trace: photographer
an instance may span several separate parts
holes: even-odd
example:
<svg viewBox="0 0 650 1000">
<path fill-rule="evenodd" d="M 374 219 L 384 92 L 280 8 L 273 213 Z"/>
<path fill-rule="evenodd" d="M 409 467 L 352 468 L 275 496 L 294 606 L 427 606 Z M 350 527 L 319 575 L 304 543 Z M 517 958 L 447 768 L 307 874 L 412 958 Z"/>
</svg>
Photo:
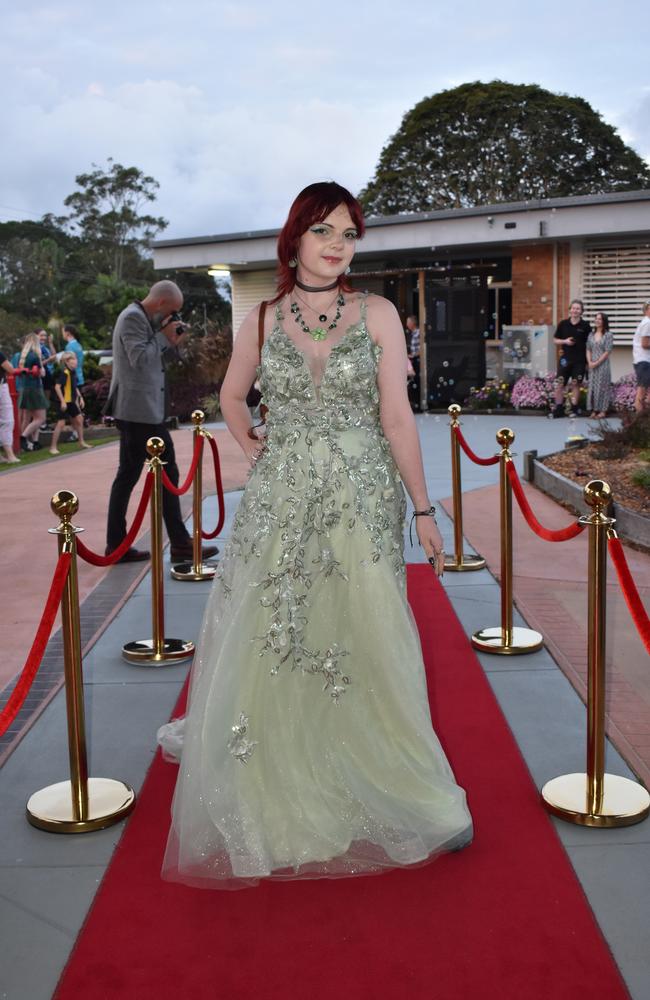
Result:
<svg viewBox="0 0 650 1000">
<path fill-rule="evenodd" d="M 173 484 L 178 486 L 179 476 L 172 438 L 165 424 L 165 357 L 182 343 L 188 329 L 177 315 L 183 304 L 183 294 L 175 283 L 165 280 L 153 285 L 144 300 L 133 302 L 118 317 L 113 334 L 113 366 L 110 390 L 105 413 L 114 417 L 120 433 L 119 467 L 111 489 L 108 512 L 106 554 L 118 548 L 127 533 L 126 517 L 129 500 L 147 458 L 146 445 L 149 438 L 157 436 L 164 440 L 166 471 Z M 192 559 L 192 540 L 183 522 L 178 497 L 163 489 L 163 516 L 170 541 L 172 561 Z M 122 563 L 149 559 L 150 553 L 131 547 L 122 558 Z M 203 557 L 208 558 L 219 551 L 215 546 L 203 547 Z"/>
</svg>

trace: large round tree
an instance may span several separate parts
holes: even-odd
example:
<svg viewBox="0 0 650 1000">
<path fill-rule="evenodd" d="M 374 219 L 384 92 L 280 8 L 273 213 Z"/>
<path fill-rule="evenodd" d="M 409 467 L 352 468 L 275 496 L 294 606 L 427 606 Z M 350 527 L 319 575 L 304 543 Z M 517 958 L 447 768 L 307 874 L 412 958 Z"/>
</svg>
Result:
<svg viewBox="0 0 650 1000">
<path fill-rule="evenodd" d="M 383 149 L 375 175 L 360 196 L 368 214 L 379 215 L 526 200 L 650 188 L 650 168 L 584 99 L 554 94 L 536 85 L 514 85 L 500 81 L 467 83 L 422 100 L 406 114 L 399 129 Z"/>
</svg>

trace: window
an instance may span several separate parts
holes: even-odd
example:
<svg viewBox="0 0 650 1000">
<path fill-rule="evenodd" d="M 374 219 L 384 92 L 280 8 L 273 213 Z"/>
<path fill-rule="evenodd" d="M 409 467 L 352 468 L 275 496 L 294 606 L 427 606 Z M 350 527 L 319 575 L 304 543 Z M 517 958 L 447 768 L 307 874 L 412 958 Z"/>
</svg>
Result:
<svg viewBox="0 0 650 1000">
<path fill-rule="evenodd" d="M 583 262 L 583 295 L 586 318 L 593 324 L 594 314 L 599 311 L 607 313 L 617 344 L 631 344 L 634 332 L 641 318 L 642 303 L 650 296 L 650 244 L 636 241 L 611 243 L 590 241 L 585 244 Z"/>
</svg>

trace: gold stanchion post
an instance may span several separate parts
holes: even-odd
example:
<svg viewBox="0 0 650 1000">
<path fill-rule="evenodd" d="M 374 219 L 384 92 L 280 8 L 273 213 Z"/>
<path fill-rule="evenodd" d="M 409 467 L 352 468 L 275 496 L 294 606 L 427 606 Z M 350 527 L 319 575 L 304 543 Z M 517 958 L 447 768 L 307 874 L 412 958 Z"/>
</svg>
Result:
<svg viewBox="0 0 650 1000">
<path fill-rule="evenodd" d="M 587 772 L 558 776 L 546 783 L 542 790 L 542 798 L 549 812 L 573 824 L 594 827 L 617 827 L 635 824 L 646 818 L 650 812 L 650 795 L 645 788 L 631 779 L 605 773 L 606 613 L 607 536 L 615 521 L 604 514 L 611 500 L 611 488 L 601 480 L 592 480 L 584 488 L 584 499 L 592 509 L 592 514 L 579 518 L 589 529 L 588 577 L 588 689 L 587 712 Z"/>
<path fill-rule="evenodd" d="M 51 509 L 61 519 L 58 527 L 48 531 L 58 536 L 59 554 L 71 553 L 71 563 L 62 598 L 62 629 L 70 772 L 70 780 L 51 785 L 36 792 L 29 798 L 26 808 L 27 820 L 34 826 L 50 832 L 81 833 L 102 829 L 116 823 L 131 812 L 135 803 L 135 793 L 127 784 L 115 779 L 88 777 L 78 593 L 76 534 L 82 530 L 72 525 L 72 518 L 78 511 L 77 495 L 68 491 L 60 491 L 51 499 Z"/>
<path fill-rule="evenodd" d="M 463 554 L 463 525 L 460 446 L 455 430 L 460 426 L 460 419 L 461 407 L 457 404 L 452 404 L 447 408 L 450 418 L 452 482 L 453 517 L 454 533 L 454 555 L 446 557 L 444 566 L 445 571 L 456 572 L 463 572 L 479 570 L 484 568 L 486 564 L 485 559 L 479 555 Z"/>
<path fill-rule="evenodd" d="M 201 581 L 214 578 L 217 566 L 203 562 L 202 553 L 202 472 L 201 461 L 199 461 L 193 478 L 193 561 L 172 565 L 171 576 L 175 579 L 187 581 Z M 194 444 L 195 448 L 199 439 L 210 437 L 209 432 L 202 426 L 205 418 L 202 410 L 194 410 L 191 416 L 194 427 Z"/>
<path fill-rule="evenodd" d="M 515 437 L 514 432 L 508 428 L 502 428 L 497 432 L 496 439 L 501 448 L 500 461 L 500 533 L 501 555 L 501 626 L 481 629 L 472 636 L 472 645 L 480 651 L 503 655 L 515 655 L 533 652 L 542 647 L 543 639 L 540 633 L 534 630 L 513 625 L 513 556 L 512 533 L 512 492 L 506 464 L 512 461 L 512 455 L 510 449 Z"/>
<path fill-rule="evenodd" d="M 151 437 L 147 443 L 147 451 L 150 457 L 148 465 L 150 475 L 154 475 L 154 481 L 151 499 L 151 575 L 152 597 L 152 638 L 129 642 L 123 646 L 122 655 L 127 661 L 145 665 L 156 665 L 168 662 L 176 662 L 193 657 L 194 651 L 194 643 L 187 640 L 165 637 L 164 608 L 162 513 L 162 473 L 163 463 L 161 457 L 164 451 L 164 442 L 159 437 Z"/>
</svg>

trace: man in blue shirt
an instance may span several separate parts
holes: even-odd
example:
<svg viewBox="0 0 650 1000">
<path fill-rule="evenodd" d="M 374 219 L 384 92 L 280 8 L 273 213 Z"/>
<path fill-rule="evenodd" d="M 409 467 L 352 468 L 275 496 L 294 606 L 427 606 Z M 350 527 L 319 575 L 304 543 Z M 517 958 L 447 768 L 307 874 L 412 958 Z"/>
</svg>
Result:
<svg viewBox="0 0 650 1000">
<path fill-rule="evenodd" d="M 66 350 L 71 351 L 77 356 L 78 362 L 76 372 L 77 386 L 80 387 L 84 384 L 83 365 L 84 357 L 84 351 L 79 341 L 76 328 L 70 324 L 63 325 L 63 337 L 66 342 Z"/>
</svg>

